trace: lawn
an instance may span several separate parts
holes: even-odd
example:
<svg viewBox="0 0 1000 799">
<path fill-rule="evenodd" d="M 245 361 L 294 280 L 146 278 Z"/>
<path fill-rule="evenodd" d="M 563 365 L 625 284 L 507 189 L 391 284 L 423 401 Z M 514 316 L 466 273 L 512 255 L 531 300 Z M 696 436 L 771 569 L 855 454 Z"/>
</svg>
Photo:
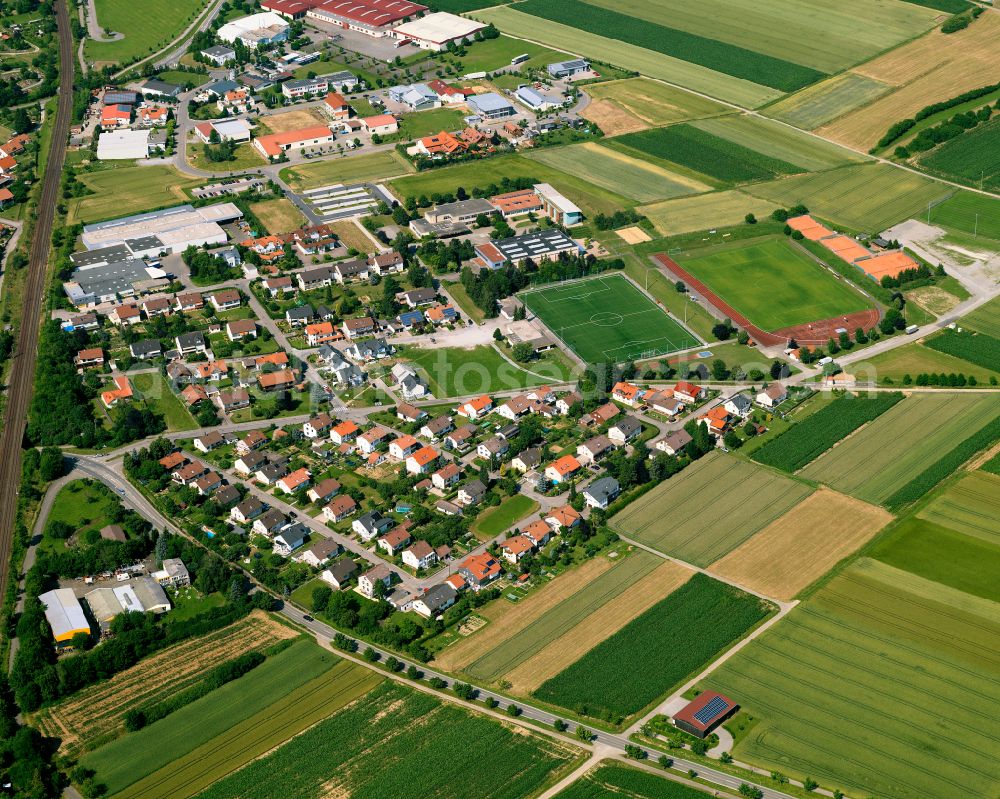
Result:
<svg viewBox="0 0 1000 799">
<path fill-rule="evenodd" d="M 690 123 L 680 123 L 669 127 L 646 130 L 624 135 L 615 139 L 616 144 L 657 163 L 675 164 L 724 182 L 739 182 L 768 180 L 778 176 L 800 172 L 800 168 L 780 158 L 767 156 L 735 141 L 722 138 L 699 128 Z"/>
<path fill-rule="evenodd" d="M 882 384 L 887 384 L 891 380 L 892 384 L 900 385 L 908 374 L 913 381 L 921 374 L 964 374 L 968 377 L 974 376 L 979 383 L 988 385 L 990 376 L 1000 380 L 1000 364 L 997 372 L 981 368 L 967 361 L 925 346 L 921 343 L 912 342 L 886 352 L 878 354 L 852 368 L 852 373 L 868 377 Z"/>
<path fill-rule="evenodd" d="M 186 151 L 187 159 L 190 165 L 198 169 L 215 172 L 227 172 L 256 169 L 265 165 L 265 161 L 254 147 L 248 143 L 238 145 L 234 150 L 234 159 L 226 161 L 210 161 L 205 154 L 207 145 L 201 143 L 200 138 L 195 142 L 189 142 Z"/>
<path fill-rule="evenodd" d="M 444 131 L 450 132 L 464 128 L 463 112 L 453 108 L 442 107 L 436 109 L 404 114 L 401 119 L 399 136 L 402 141 L 410 141 Z"/>
<path fill-rule="evenodd" d="M 327 158 L 281 170 L 280 176 L 296 189 L 306 189 L 338 183 L 348 184 L 380 181 L 384 179 L 405 174 L 413 171 L 411 166 L 400 156 L 391 149 L 372 153 L 356 153 L 334 158 Z"/>
<path fill-rule="evenodd" d="M 758 241 L 723 247 L 703 256 L 699 250 L 672 256 L 684 269 L 703 282 L 723 300 L 752 323 L 763 330 L 772 331 L 864 310 L 871 307 L 871 302 L 850 284 L 825 269 L 781 236 Z"/>
<path fill-rule="evenodd" d="M 180 431 L 198 429 L 198 424 L 177 396 L 172 392 L 163 375 L 158 372 L 139 373 L 132 376 L 133 386 L 141 395 L 151 410 L 163 416 L 169 431 Z"/>
<path fill-rule="evenodd" d="M 537 502 L 522 494 L 516 494 L 503 500 L 500 505 L 489 508 L 478 517 L 470 529 L 482 540 L 489 540 L 511 528 L 514 524 L 537 511 L 540 507 Z"/>
<path fill-rule="evenodd" d="M 756 197 L 738 190 L 727 190 L 664 201 L 638 207 L 637 212 L 646 216 L 662 236 L 670 236 L 736 225 L 744 221 L 746 213 L 752 213 L 761 219 L 779 207 L 778 203 Z"/>
<path fill-rule="evenodd" d="M 436 398 L 455 397 L 517 389 L 549 382 L 562 383 L 566 378 L 565 369 L 553 362 L 526 364 L 527 368 L 538 373 L 532 374 L 506 360 L 492 345 L 482 345 L 469 349 L 453 348 L 419 349 L 407 350 L 404 356 L 420 368 L 428 378 L 428 385 Z"/>
<path fill-rule="evenodd" d="M 614 363 L 666 354 L 697 345 L 699 341 L 627 279 L 619 275 L 610 275 L 534 290 L 520 295 L 525 303 L 555 335 L 559 337 L 587 363 Z"/>
<path fill-rule="evenodd" d="M 213 609 L 225 606 L 226 600 L 222 593 L 216 592 L 205 595 L 193 587 L 189 586 L 184 588 L 168 590 L 168 595 L 172 606 L 170 612 L 163 617 L 165 623 L 170 624 L 187 623 L 194 617 Z"/>
<path fill-rule="evenodd" d="M 588 772 L 558 793 L 555 799 L 616 799 L 616 797 L 626 796 L 632 799 L 705 799 L 707 792 L 693 788 L 683 783 L 623 765 L 604 763 Z"/>
<path fill-rule="evenodd" d="M 813 491 L 809 486 L 716 450 L 645 494 L 611 519 L 610 526 L 621 535 L 696 566 L 705 567 L 738 546 L 806 498 Z"/>
<path fill-rule="evenodd" d="M 111 512 L 120 503 L 107 487 L 100 483 L 80 479 L 71 481 L 60 490 L 55 499 L 48 517 L 48 522 L 57 521 L 63 522 L 74 528 L 77 536 L 91 529 L 98 530 L 110 523 Z"/>
<path fill-rule="evenodd" d="M 1000 120 L 995 119 L 960 135 L 937 147 L 919 159 L 919 164 L 929 171 L 952 180 L 994 192 L 1000 189 Z"/>
<path fill-rule="evenodd" d="M 731 110 L 727 106 L 666 84 L 640 77 L 587 85 L 586 91 L 595 101 L 609 100 L 650 125 L 657 126 L 690 119 L 727 113 Z"/>
<path fill-rule="evenodd" d="M 813 596 L 715 671 L 703 685 L 737 698 L 743 708 L 760 719 L 752 734 L 736 744 L 735 758 L 800 778 L 808 776 L 861 797 L 875 795 L 889 799 L 957 799 L 995 794 L 997 783 L 993 743 L 969 747 L 969 730 L 979 730 L 993 742 L 997 737 L 993 708 L 1000 702 L 1000 666 L 994 654 L 1000 650 L 1000 624 L 995 605 L 871 560 L 859 560 Z"/>
<path fill-rule="evenodd" d="M 277 235 L 287 234 L 303 226 L 306 222 L 304 215 L 291 201 L 283 197 L 276 199 L 262 201 L 249 204 L 249 209 L 263 224 L 268 234 Z"/>
<path fill-rule="evenodd" d="M 333 714 L 299 736 L 199 794 L 199 799 L 270 799 L 278 793 L 285 799 L 312 799 L 319 796 L 340 796 L 355 799 L 422 799 L 429 796 L 476 796 L 485 799 L 518 799 L 536 794 L 544 785 L 557 780 L 580 761 L 578 748 L 498 721 L 399 684 L 385 683 L 349 707 Z M 475 789 L 469 784 L 474 774 Z"/>
<path fill-rule="evenodd" d="M 851 72 L 839 74 L 787 97 L 768 107 L 766 113 L 775 118 L 806 130 L 813 130 L 846 113 L 873 101 L 890 90 L 891 86 L 875 79 Z"/>
<path fill-rule="evenodd" d="M 128 2 L 128 0 L 95 0 L 97 19 L 101 28 L 124 34 L 124 39 L 108 42 L 98 42 L 87 38 L 84 53 L 88 61 L 100 63 L 133 61 L 148 56 L 169 43 L 189 25 L 206 5 L 205 0 L 147 0 L 141 3 Z"/>
<path fill-rule="evenodd" d="M 189 84 L 195 87 L 199 87 L 211 81 L 210 75 L 182 70 L 167 70 L 158 73 L 156 77 L 163 81 L 185 86 Z"/>
<path fill-rule="evenodd" d="M 712 327 L 716 324 L 716 320 L 700 303 L 691 301 L 689 294 L 677 292 L 674 281 L 650 261 L 639 256 L 630 250 L 618 254 L 625 260 L 625 274 L 641 286 L 663 307 L 678 319 L 683 320 L 686 326 L 696 335 L 706 341 L 710 340 Z"/>
<path fill-rule="evenodd" d="M 67 223 L 91 223 L 189 202 L 190 197 L 187 191 L 203 184 L 203 180 L 183 176 L 171 166 L 161 165 L 121 167 L 79 174 L 79 181 L 94 193 L 68 200 Z"/>
<path fill-rule="evenodd" d="M 941 396 L 913 396 L 899 403 L 869 424 L 858 434 L 849 438 L 808 465 L 800 474 L 805 478 L 828 484 L 833 488 L 873 503 L 885 502 L 960 442 L 982 428 L 1000 414 L 995 399 L 989 396 L 952 394 Z"/>
<path fill-rule="evenodd" d="M 742 637 L 775 610 L 773 605 L 703 574 L 696 574 L 682 586 L 599 644 L 562 672 L 544 683 L 534 694 L 541 700 L 564 707 L 577 713 L 620 723 L 622 719 L 638 712 L 665 694 Z"/>
<path fill-rule="evenodd" d="M 528 55 L 529 59 L 518 66 L 520 70 L 543 68 L 549 63 L 566 59 L 566 53 L 531 42 L 504 36 L 475 43 L 466 47 L 466 55 L 460 58 L 461 69 L 464 74 L 479 72 L 491 72 L 505 66 L 509 66 L 512 59 L 521 55 Z M 479 2 L 476 9 L 497 4 L 488 2 Z"/>
</svg>

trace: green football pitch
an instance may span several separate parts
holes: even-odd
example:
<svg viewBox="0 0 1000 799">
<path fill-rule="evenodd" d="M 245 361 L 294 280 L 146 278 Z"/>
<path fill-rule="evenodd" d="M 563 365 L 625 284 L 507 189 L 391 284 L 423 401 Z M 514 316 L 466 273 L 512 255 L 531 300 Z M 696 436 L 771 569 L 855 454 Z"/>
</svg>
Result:
<svg viewBox="0 0 1000 799">
<path fill-rule="evenodd" d="M 865 310 L 873 304 L 856 289 L 781 238 L 773 238 L 746 245 L 723 249 L 706 255 L 674 256 L 678 263 L 693 276 L 704 283 L 734 309 L 762 330 L 772 331 Z"/>
<path fill-rule="evenodd" d="M 609 275 L 528 291 L 520 296 L 526 305 L 552 332 L 558 336 L 581 358 L 589 363 L 614 363 L 663 355 L 698 345 L 699 341 L 628 280 L 620 275 Z"/>
</svg>

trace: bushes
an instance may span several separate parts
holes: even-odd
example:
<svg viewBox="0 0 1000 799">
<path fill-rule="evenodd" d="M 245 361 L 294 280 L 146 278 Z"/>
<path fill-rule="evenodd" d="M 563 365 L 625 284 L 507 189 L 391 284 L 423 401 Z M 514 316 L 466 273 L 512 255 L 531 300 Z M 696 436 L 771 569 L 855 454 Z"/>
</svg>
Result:
<svg viewBox="0 0 1000 799">
<path fill-rule="evenodd" d="M 891 126 L 877 144 L 875 149 L 880 149 L 893 143 L 914 127 L 916 123 L 933 115 L 986 95 L 1000 89 L 1000 83 L 970 90 L 946 100 L 926 106 L 916 113 L 914 117 L 898 121 Z"/>
<path fill-rule="evenodd" d="M 948 329 L 940 334 L 926 341 L 925 346 L 956 357 L 990 370 L 1000 370 L 1000 340 L 984 334 L 976 334 Z"/>
</svg>

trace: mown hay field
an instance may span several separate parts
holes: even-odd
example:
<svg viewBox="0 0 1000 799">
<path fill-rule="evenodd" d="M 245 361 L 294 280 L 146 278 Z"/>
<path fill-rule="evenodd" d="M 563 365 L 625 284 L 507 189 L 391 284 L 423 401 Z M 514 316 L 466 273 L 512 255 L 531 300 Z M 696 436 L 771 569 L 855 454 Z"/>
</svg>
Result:
<svg viewBox="0 0 1000 799">
<path fill-rule="evenodd" d="M 781 600 L 790 600 L 867 542 L 894 517 L 881 508 L 826 489 L 820 489 L 730 553 L 709 567 L 709 572 L 718 575 L 766 596 Z"/>
<path fill-rule="evenodd" d="M 278 794 L 285 799 L 312 799 L 319 796 L 358 799 L 423 799 L 430 796 L 476 796 L 485 799 L 517 799 L 534 795 L 544 784 L 558 779 L 580 761 L 580 749 L 470 711 L 398 684 L 386 683 L 358 701 L 336 713 L 309 730 L 201 793 L 198 799 L 271 799 Z"/>
<path fill-rule="evenodd" d="M 277 642 L 295 636 L 296 632 L 261 613 L 255 613 L 246 619 L 217 631 L 167 648 L 107 680 L 93 685 L 39 712 L 33 722 L 45 735 L 61 739 L 60 753 L 73 756 L 125 733 L 124 718 L 126 713 L 138 706 L 160 701 L 195 683 L 214 666 L 249 651 L 260 651 Z"/>
<path fill-rule="evenodd" d="M 592 101 L 579 113 L 582 117 L 596 124 L 605 136 L 610 137 L 646 129 L 650 127 L 648 123 L 614 100 L 608 99 L 597 99 Z"/>
<path fill-rule="evenodd" d="M 993 710 L 1000 701 L 1000 616 L 997 605 L 865 558 L 857 562 L 711 674 L 703 686 L 738 698 L 744 709 L 761 719 L 748 737 L 737 743 L 733 754 L 739 759 L 801 778 L 809 776 L 857 795 L 876 795 L 888 799 L 959 798 L 994 795 L 999 784 L 993 754 L 1000 745 L 1000 730 Z M 973 730 L 981 745 L 968 745 Z"/>
<path fill-rule="evenodd" d="M 577 713 L 618 723 L 658 699 L 725 650 L 776 609 L 769 603 L 700 572 L 658 603 L 603 641 L 559 674 L 543 683 L 533 694 L 541 700 L 564 707 Z"/>
<path fill-rule="evenodd" d="M 596 101 L 606 100 L 615 104 L 644 123 L 644 127 L 659 126 L 691 119 L 730 113 L 729 107 L 709 99 L 660 82 L 641 77 L 637 77 L 588 85 L 586 91 Z M 606 134 L 610 132 L 602 128 Z"/>
<path fill-rule="evenodd" d="M 951 528 L 966 535 L 1000 546 L 1000 477 L 983 471 L 974 471 L 963 476 L 961 480 L 951 485 L 918 513 L 919 517 Z"/>
<path fill-rule="evenodd" d="M 662 236 L 669 236 L 734 225 L 742 222 L 748 212 L 760 217 L 766 216 L 779 207 L 779 203 L 752 196 L 740 190 L 729 190 L 664 201 L 639 207 L 635 210 L 647 217 Z"/>
<path fill-rule="evenodd" d="M 774 118 L 807 130 L 813 130 L 853 110 L 873 101 L 893 88 L 889 84 L 851 72 L 844 72 L 792 94 L 769 106 L 764 113 Z"/>
<path fill-rule="evenodd" d="M 826 484 L 835 489 L 873 503 L 881 503 L 887 500 L 960 442 L 1000 415 L 1000 408 L 990 395 L 956 395 L 912 396 L 899 403 L 873 421 L 857 434 L 844 441 L 815 460 L 799 473 L 805 478 Z"/>
<path fill-rule="evenodd" d="M 266 228 L 267 234 L 278 235 L 289 233 L 301 227 L 306 223 L 306 219 L 296 206 L 286 198 L 282 198 L 256 202 L 249 205 L 250 209 Z"/>
<path fill-rule="evenodd" d="M 731 551 L 807 497 L 812 491 L 810 486 L 715 450 L 636 500 L 609 520 L 611 527 L 619 534 L 700 567 L 705 567 Z"/>
<path fill-rule="evenodd" d="M 97 771 L 98 778 L 114 794 L 175 761 L 254 715 L 271 708 L 279 707 L 283 698 L 331 668 L 340 659 L 310 641 L 302 640 L 267 660 L 247 675 L 225 685 L 140 731 L 126 735 L 84 756 L 80 763 Z"/>
</svg>

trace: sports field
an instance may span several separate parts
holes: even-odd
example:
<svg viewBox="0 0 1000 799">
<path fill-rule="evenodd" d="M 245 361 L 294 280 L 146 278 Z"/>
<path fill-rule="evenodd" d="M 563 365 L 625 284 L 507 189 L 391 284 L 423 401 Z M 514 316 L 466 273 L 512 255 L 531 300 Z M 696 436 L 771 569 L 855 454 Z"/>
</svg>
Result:
<svg viewBox="0 0 1000 799">
<path fill-rule="evenodd" d="M 968 315 L 962 318 L 961 322 L 963 326 L 984 334 L 1000 338 L 1000 296 L 989 301 Z"/>
<path fill-rule="evenodd" d="M 724 301 L 758 327 L 768 332 L 865 310 L 871 307 L 870 301 L 845 281 L 839 279 L 781 237 L 724 248 L 706 255 L 699 255 L 697 249 L 691 258 L 675 254 L 674 259 L 697 279 L 702 281 Z"/>
<path fill-rule="evenodd" d="M 643 160 L 637 159 L 591 142 L 563 147 L 543 148 L 526 153 L 526 157 L 571 174 L 586 175 L 591 182 L 610 191 L 615 191 L 639 202 L 647 202 L 709 191 L 713 187 L 705 183 Z"/>
<path fill-rule="evenodd" d="M 908 397 L 874 420 L 857 434 L 847 439 L 808 465 L 801 473 L 804 478 L 820 482 L 869 502 L 882 503 L 962 441 L 1000 415 L 1000 407 L 991 396 L 957 395 Z"/>
<path fill-rule="evenodd" d="M 719 451 L 714 451 L 645 494 L 611 519 L 609 524 L 618 533 L 674 557 L 701 567 L 706 567 L 737 547 L 806 498 L 813 491 L 809 486 Z"/>
<path fill-rule="evenodd" d="M 525 303 L 555 335 L 559 337 L 581 358 L 588 363 L 615 363 L 667 354 L 695 346 L 699 343 L 694 337 L 627 279 L 619 275 L 597 277 L 564 285 L 560 285 L 529 291 L 520 295 Z"/>
<path fill-rule="evenodd" d="M 92 223 L 127 215 L 140 213 L 174 204 L 182 204 L 190 201 L 190 197 L 185 191 L 204 184 L 203 180 L 184 176 L 171 166 L 161 165 L 122 167 L 79 174 L 79 180 L 94 193 L 68 201 L 67 223 Z"/>
<path fill-rule="evenodd" d="M 594 101 L 604 100 L 616 104 L 619 108 L 641 120 L 647 126 L 660 126 L 675 122 L 727 113 L 731 110 L 726 106 L 711 100 L 659 82 L 640 77 L 593 84 L 588 86 L 586 91 Z"/>
<path fill-rule="evenodd" d="M 1000 120 L 992 120 L 941 145 L 919 160 L 920 165 L 933 173 L 986 190 L 995 191 L 1000 187 Z"/>
<path fill-rule="evenodd" d="M 738 743 L 733 754 L 739 759 L 801 778 L 808 776 L 857 796 L 878 796 L 887 799 L 963 799 L 996 795 L 998 781 L 994 754 L 1000 744 L 1000 731 L 993 710 L 1000 701 L 1000 612 L 994 604 L 866 558 L 854 564 L 780 622 L 727 661 L 706 680 L 704 686 L 738 698 L 744 709 L 761 719 L 750 735 Z M 981 745 L 970 746 L 972 730 Z"/>
<path fill-rule="evenodd" d="M 669 236 L 717 227 L 725 227 L 741 223 L 747 213 L 753 213 L 758 217 L 766 216 L 779 207 L 778 203 L 752 196 L 740 190 L 728 190 L 675 199 L 638 207 L 637 211 L 647 217 L 662 235 Z"/>
<path fill-rule="evenodd" d="M 782 207 L 804 203 L 813 214 L 858 230 L 881 230 L 906 219 L 926 213 L 928 203 L 939 200 L 953 193 L 954 189 L 916 174 L 902 171 L 887 164 L 860 164 L 818 173 L 792 176 L 770 182 L 747 185 L 744 190 Z"/>
<path fill-rule="evenodd" d="M 805 88 L 768 107 L 767 115 L 807 130 L 812 130 L 874 100 L 892 89 L 889 85 L 880 81 L 850 72 L 845 72 Z"/>
<path fill-rule="evenodd" d="M 145 57 L 168 44 L 192 22 L 207 3 L 203 0 L 145 0 L 141 4 L 125 0 L 94 0 L 99 27 L 123 34 L 123 38 L 108 42 L 98 42 L 87 37 L 84 52 L 88 61 L 101 63 L 130 61 Z"/>
<path fill-rule="evenodd" d="M 391 150 L 357 156 L 321 160 L 281 170 L 281 177 L 295 188 L 306 189 L 337 183 L 352 183 L 378 181 L 387 178 L 406 174 L 413 171 L 412 167 L 400 156 Z"/>
</svg>

